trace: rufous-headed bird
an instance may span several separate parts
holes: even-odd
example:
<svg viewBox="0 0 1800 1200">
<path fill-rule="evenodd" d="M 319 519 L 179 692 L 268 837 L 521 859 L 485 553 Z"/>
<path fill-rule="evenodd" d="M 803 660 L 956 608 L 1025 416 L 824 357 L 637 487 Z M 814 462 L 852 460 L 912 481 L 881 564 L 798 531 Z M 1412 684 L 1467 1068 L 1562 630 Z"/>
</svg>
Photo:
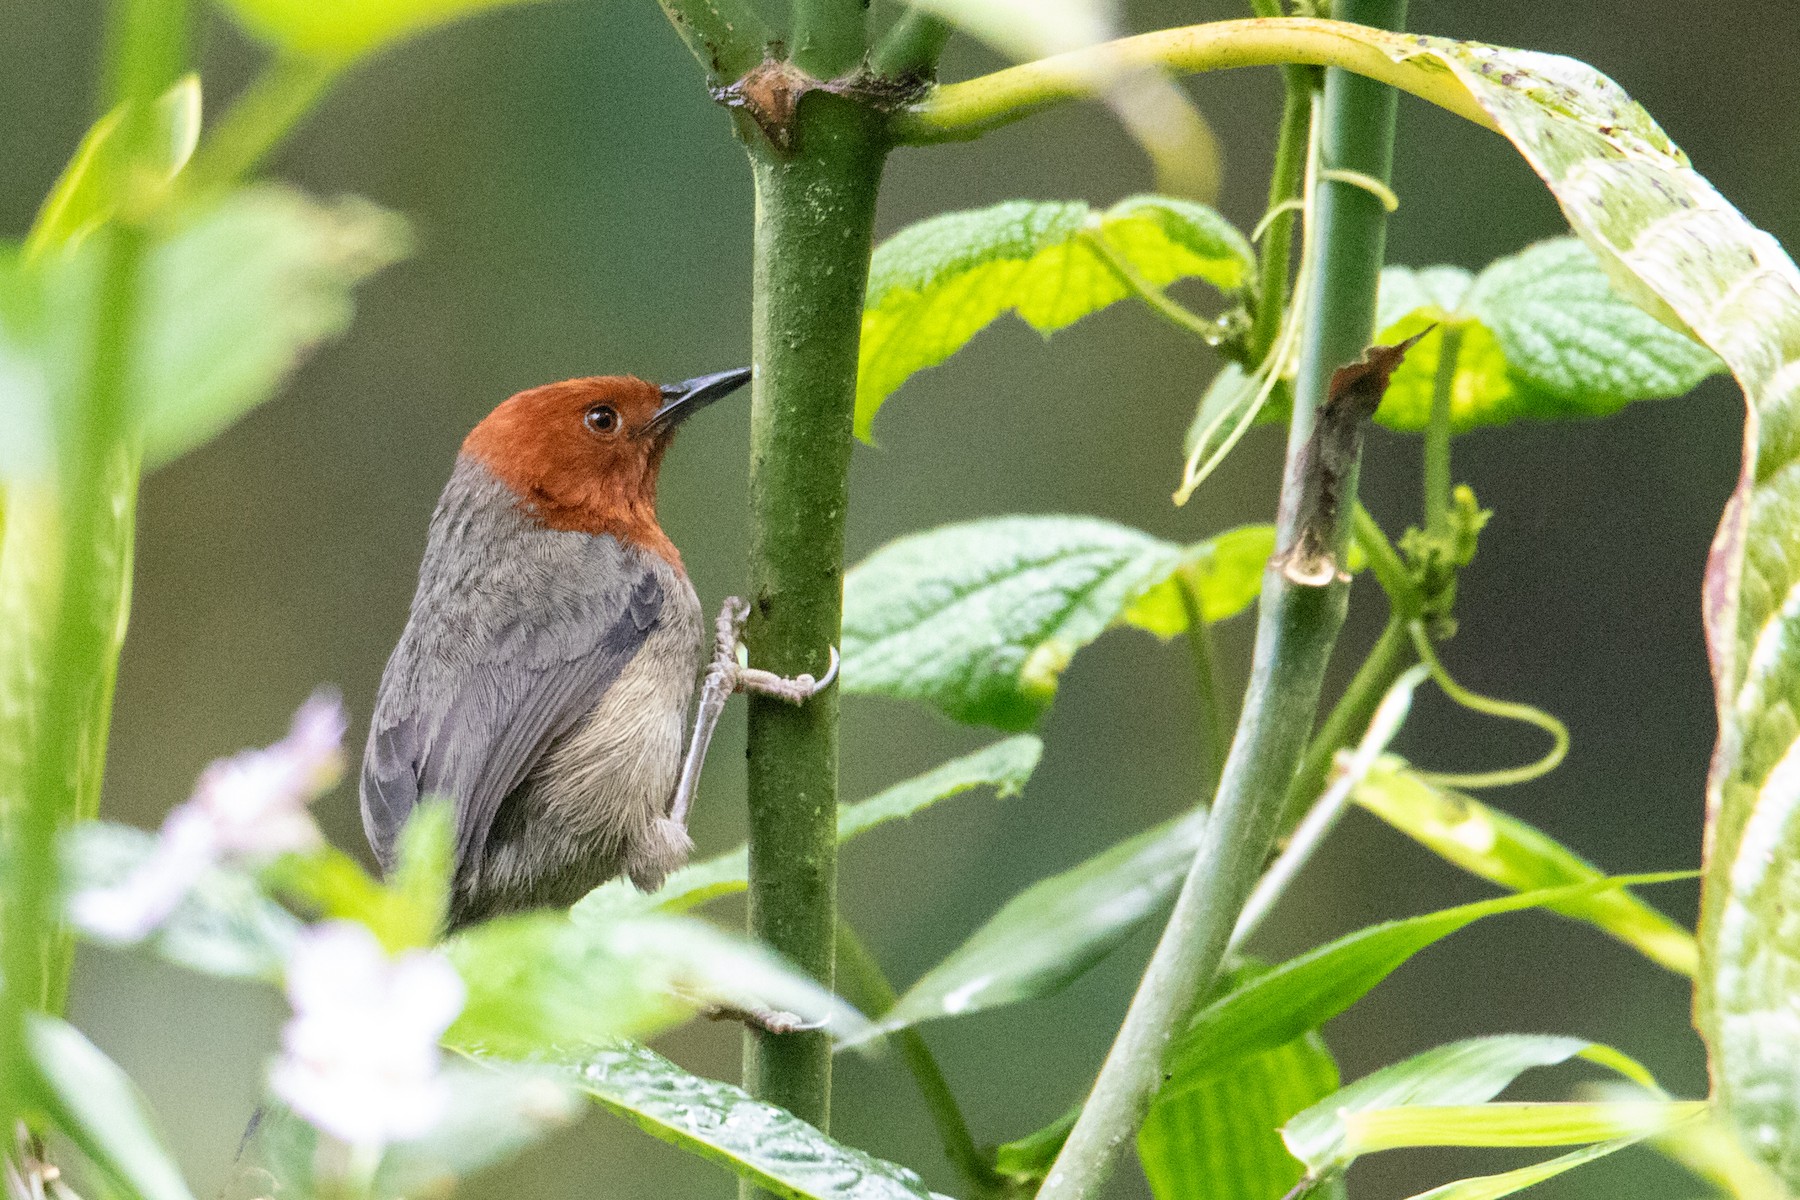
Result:
<svg viewBox="0 0 1800 1200">
<path fill-rule="evenodd" d="M 621 873 L 647 891 L 688 858 L 686 814 L 713 724 L 730 691 L 760 690 L 798 703 L 830 682 L 837 664 L 822 682 L 803 675 L 791 680 L 738 666 L 735 640 L 747 609 L 730 599 L 718 622 L 719 640 L 691 742 L 684 734 L 703 638 L 702 610 L 676 549 L 658 524 L 655 503 L 659 467 L 682 421 L 748 382 L 750 371 L 736 369 L 661 387 L 627 376 L 578 378 L 521 392 L 502 403 L 469 434 L 434 512 L 408 622 L 382 676 L 363 763 L 360 802 L 365 830 L 383 869 L 391 868 L 400 827 L 421 800 L 440 795 L 454 804 L 456 835 L 450 930 L 501 912 L 568 903 Z"/>
</svg>

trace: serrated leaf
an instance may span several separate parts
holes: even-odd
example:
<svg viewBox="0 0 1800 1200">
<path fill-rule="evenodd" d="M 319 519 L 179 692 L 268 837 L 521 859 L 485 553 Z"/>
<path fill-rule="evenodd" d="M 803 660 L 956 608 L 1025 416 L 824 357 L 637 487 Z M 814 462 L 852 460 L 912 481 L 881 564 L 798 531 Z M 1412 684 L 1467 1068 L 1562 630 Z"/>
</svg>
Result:
<svg viewBox="0 0 1800 1200">
<path fill-rule="evenodd" d="M 1342 1013 L 1412 956 L 1436 942 L 1486 917 L 1574 901 L 1613 888 L 1690 877 L 1679 872 L 1650 875 L 1612 877 L 1599 883 L 1535 891 L 1478 902 L 1366 927 L 1276 966 L 1267 973 L 1202 1008 L 1174 1040 L 1165 1059 L 1165 1073 L 1175 1082 L 1204 1079 L 1223 1063 L 1253 1052 L 1280 1046 Z"/>
<path fill-rule="evenodd" d="M 1185 277 L 1198 277 L 1227 292 L 1244 287 L 1253 276 L 1255 258 L 1242 235 L 1209 207 L 1169 197 L 1136 196 L 1098 213 L 1081 201 L 1012 201 L 984 209 L 944 214 L 913 225 L 881 244 L 873 257 L 862 325 L 856 409 L 856 433 L 867 441 L 872 421 L 881 404 L 913 373 L 945 361 L 992 321 L 1011 310 L 1040 333 L 1049 334 L 1132 293 L 1090 239 L 1099 235 L 1152 285 L 1163 286 Z"/>
<path fill-rule="evenodd" d="M 958 721 L 1016 730 L 1032 727 L 1053 700 L 1060 674 L 1076 652 L 1117 622 L 1135 617 L 1160 633 L 1171 625 L 1165 597 L 1140 610 L 1134 607 L 1185 565 L 1195 565 L 1205 611 L 1229 615 L 1254 598 L 1262 572 L 1247 569 L 1257 546 L 1256 535 L 1240 531 L 1184 548 L 1112 522 L 1083 517 L 1018 516 L 963 523 L 901 538 L 874 553 L 846 575 L 842 677 L 845 690 L 923 700 Z"/>
<path fill-rule="evenodd" d="M 347 61 L 423 31 L 487 10 L 522 4 L 528 0 L 220 0 L 223 5 L 253 33 L 285 51 L 332 61 Z"/>
<path fill-rule="evenodd" d="M 1393 376 L 1375 420 L 1391 428 L 1416 432 L 1427 426 L 1447 330 L 1460 340 L 1451 392 L 1451 424 L 1455 432 L 1517 420 L 1604 416 L 1634 401 L 1680 395 L 1722 367 L 1716 356 L 1693 340 L 1668 328 L 1618 293 L 1590 249 L 1575 237 L 1549 239 L 1490 264 L 1476 277 L 1455 267 L 1387 268 L 1382 273 L 1377 342 L 1396 343 L 1436 323 L 1441 329 L 1422 339 Z"/>
<path fill-rule="evenodd" d="M 1186 1089 L 1180 1095 L 1154 1103 L 1137 1139 L 1138 1156 L 1156 1200 L 1187 1200 L 1192 1197 L 1217 1196 L 1240 1200 L 1282 1200 L 1303 1174 L 1304 1167 L 1285 1147 L 1279 1129 L 1290 1117 L 1338 1088 L 1337 1065 L 1318 1033 L 1310 1033 L 1286 1045 L 1239 1060 L 1229 1070 Z"/>
<path fill-rule="evenodd" d="M 875 1025 L 877 1035 L 939 1017 L 963 1015 L 1045 995 L 1064 986 L 1093 966 L 1171 900 L 1190 866 L 1204 828 L 1205 814 L 1196 812 L 1137 835 L 1068 870 L 1040 881 L 1013 898 L 957 949 L 918 980 Z"/>
<path fill-rule="evenodd" d="M 864 800 L 841 808 L 838 817 L 838 839 L 841 844 L 890 821 L 910 818 L 935 803 L 980 787 L 991 787 L 999 800 L 1019 793 L 1040 761 L 1043 746 L 1040 738 L 1019 734 L 950 761 Z M 745 846 L 683 868 L 671 874 L 658 891 L 647 896 L 625 881 L 614 881 L 597 888 L 574 906 L 571 915 L 576 921 L 603 919 L 613 911 L 658 908 L 667 912 L 680 912 L 712 899 L 745 891 L 748 884 L 748 850 Z"/>
<path fill-rule="evenodd" d="M 1516 891 L 1576 884 L 1603 879 L 1603 871 L 1537 828 L 1463 794 L 1436 787 L 1391 756 L 1385 756 L 1371 767 L 1351 794 L 1354 802 L 1451 862 L 1476 875 Z M 1670 970 L 1691 976 L 1697 971 L 1697 947 L 1693 935 L 1631 892 L 1611 891 L 1556 906 L 1555 911 L 1596 925 Z"/>
<path fill-rule="evenodd" d="M 695 919 L 661 914 L 609 914 L 606 919 L 575 922 L 567 914 L 540 912 L 496 919 L 471 927 L 445 943 L 445 950 L 469 989 L 464 1009 L 444 1039 L 449 1047 L 518 1057 L 556 1046 L 583 1048 L 623 1037 L 648 1037 L 679 1024 L 699 1008 L 787 1013 L 840 1035 L 860 1036 L 867 1022 L 824 989 L 759 946 Z"/>
<path fill-rule="evenodd" d="M 1612 1048 L 1578 1038 L 1547 1035 L 1497 1035 L 1463 1040 L 1439 1046 L 1377 1071 L 1324 1097 L 1288 1121 L 1281 1132 L 1288 1148 L 1316 1176 L 1346 1169 L 1359 1152 L 1350 1144 L 1347 1123 L 1354 1115 L 1372 1111 L 1480 1104 L 1493 1098 L 1529 1069 L 1557 1065 L 1579 1056 L 1625 1072 L 1637 1083 L 1653 1083 L 1641 1067 Z"/>
<path fill-rule="evenodd" d="M 789 1200 L 932 1200 L 933 1195 L 914 1172 L 839 1143 L 784 1110 L 754 1098 L 734 1085 L 693 1075 L 644 1047 L 620 1045 L 582 1055 L 539 1059 L 608 1110 L 636 1124 L 651 1135 L 727 1167 L 742 1178 Z"/>
<path fill-rule="evenodd" d="M 397 218 L 360 200 L 315 203 L 286 188 L 261 186 L 231 194 L 213 207 L 185 215 L 151 244 L 145 255 L 140 310 L 132 361 L 130 421 L 142 440 L 146 465 L 155 467 L 212 438 L 269 396 L 310 347 L 347 327 L 353 286 L 405 253 L 404 225 Z M 101 256 L 93 238 L 65 254 L 48 255 L 29 265 L 15 255 L 0 255 L 0 380 L 8 399 L 0 409 L 0 477 L 45 476 L 54 460 L 59 416 L 71 410 L 85 356 L 77 342 L 91 328 L 99 293 Z"/>
<path fill-rule="evenodd" d="M 142 1097 L 126 1074 L 72 1025 L 44 1014 L 28 1014 L 26 1035 L 37 1085 L 36 1102 L 115 1187 L 136 1200 L 195 1200 L 173 1159 L 153 1129 Z"/>
<path fill-rule="evenodd" d="M 1250 525 L 1228 530 L 1198 545 L 1176 574 L 1188 577 L 1199 597 L 1202 620 L 1209 624 L 1230 618 L 1248 609 L 1259 595 L 1268 560 L 1274 551 L 1275 533 L 1273 525 Z M 1187 631 L 1190 623 L 1180 578 L 1173 576 L 1151 587 L 1125 608 L 1119 621 L 1144 630 L 1166 640 Z"/>
</svg>

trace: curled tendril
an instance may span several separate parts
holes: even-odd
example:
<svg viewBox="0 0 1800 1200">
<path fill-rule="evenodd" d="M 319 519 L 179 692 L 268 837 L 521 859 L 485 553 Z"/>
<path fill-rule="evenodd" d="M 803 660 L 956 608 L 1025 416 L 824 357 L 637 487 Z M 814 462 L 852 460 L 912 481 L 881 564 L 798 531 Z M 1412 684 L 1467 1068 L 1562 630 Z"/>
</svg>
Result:
<svg viewBox="0 0 1800 1200">
<path fill-rule="evenodd" d="M 1567 727 L 1556 717 L 1535 706 L 1483 696 L 1461 685 L 1448 672 L 1437 655 L 1422 620 L 1415 620 L 1409 624 L 1409 633 L 1420 658 L 1441 690 L 1460 706 L 1482 714 L 1532 725 L 1547 732 L 1553 740 L 1552 748 L 1541 758 L 1524 766 L 1478 773 L 1453 773 L 1417 772 L 1420 777 L 1436 786 L 1464 790 L 1472 790 L 1517 784 L 1535 779 L 1555 769 L 1566 756 L 1570 743 Z"/>
</svg>

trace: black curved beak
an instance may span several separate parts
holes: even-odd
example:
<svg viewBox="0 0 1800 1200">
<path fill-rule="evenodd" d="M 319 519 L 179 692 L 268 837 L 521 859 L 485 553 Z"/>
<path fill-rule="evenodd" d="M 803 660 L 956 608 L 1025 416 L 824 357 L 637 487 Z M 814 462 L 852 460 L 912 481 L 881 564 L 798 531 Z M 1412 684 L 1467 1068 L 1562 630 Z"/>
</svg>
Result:
<svg viewBox="0 0 1800 1200">
<path fill-rule="evenodd" d="M 751 379 L 752 371 L 746 367 L 702 376 L 660 388 L 664 402 L 646 425 L 646 431 L 661 435 L 666 434 L 688 418 L 717 400 L 739 389 Z"/>
</svg>

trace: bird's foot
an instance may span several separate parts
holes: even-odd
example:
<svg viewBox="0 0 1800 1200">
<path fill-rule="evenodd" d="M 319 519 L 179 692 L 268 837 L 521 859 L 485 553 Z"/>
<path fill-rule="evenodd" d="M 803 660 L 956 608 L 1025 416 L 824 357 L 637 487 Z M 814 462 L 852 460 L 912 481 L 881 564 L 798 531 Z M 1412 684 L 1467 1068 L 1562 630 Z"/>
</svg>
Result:
<svg viewBox="0 0 1800 1200">
<path fill-rule="evenodd" d="M 823 1019 L 807 1022 L 797 1014 L 783 1010 L 750 1008 L 731 1006 L 713 1006 L 705 1011 L 705 1015 L 714 1020 L 734 1020 L 767 1033 L 776 1034 L 790 1034 L 816 1031 L 825 1027 L 827 1021 Z"/>
<path fill-rule="evenodd" d="M 706 682 L 707 688 L 725 687 L 730 691 L 761 694 L 800 705 L 836 681 L 840 666 L 840 657 L 836 646 L 829 647 L 830 664 L 825 676 L 816 679 L 809 672 L 786 678 L 771 671 L 750 667 L 740 662 L 741 633 L 749 614 L 749 606 L 740 597 L 728 597 L 715 624 L 715 647 Z"/>
</svg>

